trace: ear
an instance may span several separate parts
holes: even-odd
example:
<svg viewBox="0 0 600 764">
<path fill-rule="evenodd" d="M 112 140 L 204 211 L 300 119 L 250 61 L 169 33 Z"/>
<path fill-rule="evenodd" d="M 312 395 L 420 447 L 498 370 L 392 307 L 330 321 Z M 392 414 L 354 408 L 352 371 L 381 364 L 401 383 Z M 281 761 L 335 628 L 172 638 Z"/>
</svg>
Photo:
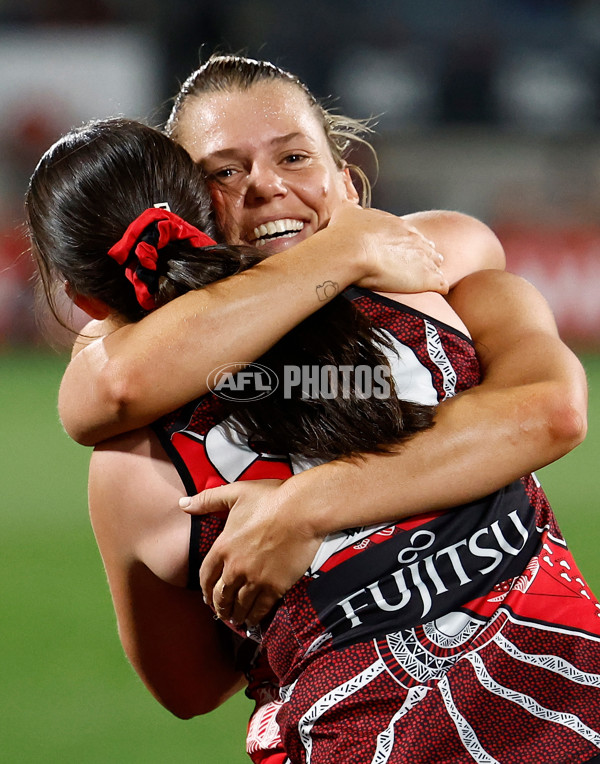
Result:
<svg viewBox="0 0 600 764">
<path fill-rule="evenodd" d="M 104 302 L 96 298 L 90 297 L 85 297 L 77 295 L 73 301 L 78 307 L 94 319 L 103 320 L 109 316 L 111 311 Z"/>
<path fill-rule="evenodd" d="M 102 320 L 108 317 L 111 311 L 107 305 L 101 300 L 97 298 L 83 296 L 76 294 L 69 283 L 65 281 L 65 290 L 68 296 L 74 303 L 78 307 L 86 313 L 93 319 Z"/>
<path fill-rule="evenodd" d="M 350 171 L 348 166 L 345 166 L 343 170 L 343 181 L 347 199 L 352 202 L 359 203 L 359 195 L 356 189 L 352 180 Z"/>
</svg>

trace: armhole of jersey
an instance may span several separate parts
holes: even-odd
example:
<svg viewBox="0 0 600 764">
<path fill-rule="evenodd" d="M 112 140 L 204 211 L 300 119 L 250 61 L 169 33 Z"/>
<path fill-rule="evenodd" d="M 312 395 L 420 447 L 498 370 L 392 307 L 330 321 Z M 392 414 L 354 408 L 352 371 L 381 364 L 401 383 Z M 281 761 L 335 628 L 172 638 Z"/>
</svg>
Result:
<svg viewBox="0 0 600 764">
<path fill-rule="evenodd" d="M 188 569 L 188 579 L 185 587 L 192 590 L 200 590 L 199 573 L 201 562 L 199 548 L 201 528 L 201 517 L 192 514 L 191 518 Z"/>
<path fill-rule="evenodd" d="M 194 590 L 200 590 L 199 577 L 199 571 L 201 562 L 199 544 L 200 546 L 201 523 L 202 517 L 191 515 L 188 563 L 188 572 L 186 588 Z M 184 485 L 187 495 L 191 496 L 197 493 L 195 484 L 186 464 L 177 450 L 173 445 L 167 432 L 160 425 L 155 423 L 152 427 L 166 453 L 174 465 Z"/>
<path fill-rule="evenodd" d="M 351 302 L 360 297 L 366 297 L 381 305 L 390 307 L 397 311 L 408 313 L 419 318 L 427 321 L 431 324 L 441 328 L 445 331 L 456 336 L 470 344 L 473 348 L 475 345 L 473 339 L 458 328 L 403 303 L 389 298 L 362 287 L 352 286 L 343 291 L 342 295 Z"/>
</svg>

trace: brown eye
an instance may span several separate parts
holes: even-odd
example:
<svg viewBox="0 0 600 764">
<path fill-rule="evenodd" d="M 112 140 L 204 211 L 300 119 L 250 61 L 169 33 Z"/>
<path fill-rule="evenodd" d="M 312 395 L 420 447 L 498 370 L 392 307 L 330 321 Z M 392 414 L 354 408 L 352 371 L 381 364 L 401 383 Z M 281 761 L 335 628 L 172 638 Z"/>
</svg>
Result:
<svg viewBox="0 0 600 764">
<path fill-rule="evenodd" d="M 210 173 L 209 177 L 219 180 L 222 180 L 230 178 L 236 173 L 232 168 L 225 168 L 220 170 Z"/>
<path fill-rule="evenodd" d="M 291 164 L 297 163 L 302 161 L 306 159 L 306 155 L 296 154 L 291 154 L 286 156 L 284 161 Z"/>
</svg>

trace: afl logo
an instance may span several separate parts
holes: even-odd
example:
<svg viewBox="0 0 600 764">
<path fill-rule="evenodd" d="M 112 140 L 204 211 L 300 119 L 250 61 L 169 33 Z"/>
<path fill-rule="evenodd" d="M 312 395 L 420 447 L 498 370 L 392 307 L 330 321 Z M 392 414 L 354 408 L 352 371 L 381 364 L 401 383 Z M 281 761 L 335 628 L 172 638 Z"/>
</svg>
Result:
<svg viewBox="0 0 600 764">
<path fill-rule="evenodd" d="M 256 363 L 246 363 L 241 362 L 237 363 L 223 364 L 212 371 L 207 378 L 207 387 L 219 398 L 230 401 L 243 402 L 255 401 L 269 396 L 277 389 L 279 382 L 276 374 L 266 366 Z"/>
</svg>

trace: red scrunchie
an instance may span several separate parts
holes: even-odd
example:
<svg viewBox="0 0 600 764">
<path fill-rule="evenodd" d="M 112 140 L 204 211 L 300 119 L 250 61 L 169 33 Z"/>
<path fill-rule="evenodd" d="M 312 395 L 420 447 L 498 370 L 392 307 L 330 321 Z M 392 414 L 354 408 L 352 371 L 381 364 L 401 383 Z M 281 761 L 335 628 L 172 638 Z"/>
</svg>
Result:
<svg viewBox="0 0 600 764">
<path fill-rule="evenodd" d="M 162 208 L 149 208 L 139 215 L 128 227 L 119 241 L 108 250 L 108 255 L 121 265 L 125 264 L 130 257 L 136 257 L 138 265 L 127 265 L 125 271 L 126 277 L 133 284 L 138 302 L 144 310 L 153 310 L 156 306 L 155 299 L 143 277 L 144 271 L 157 272 L 158 251 L 172 241 L 189 240 L 194 248 L 217 244 L 214 240 L 175 214 Z M 158 240 L 155 245 L 147 241 L 140 241 L 146 230 L 154 222 L 158 233 Z"/>
</svg>

